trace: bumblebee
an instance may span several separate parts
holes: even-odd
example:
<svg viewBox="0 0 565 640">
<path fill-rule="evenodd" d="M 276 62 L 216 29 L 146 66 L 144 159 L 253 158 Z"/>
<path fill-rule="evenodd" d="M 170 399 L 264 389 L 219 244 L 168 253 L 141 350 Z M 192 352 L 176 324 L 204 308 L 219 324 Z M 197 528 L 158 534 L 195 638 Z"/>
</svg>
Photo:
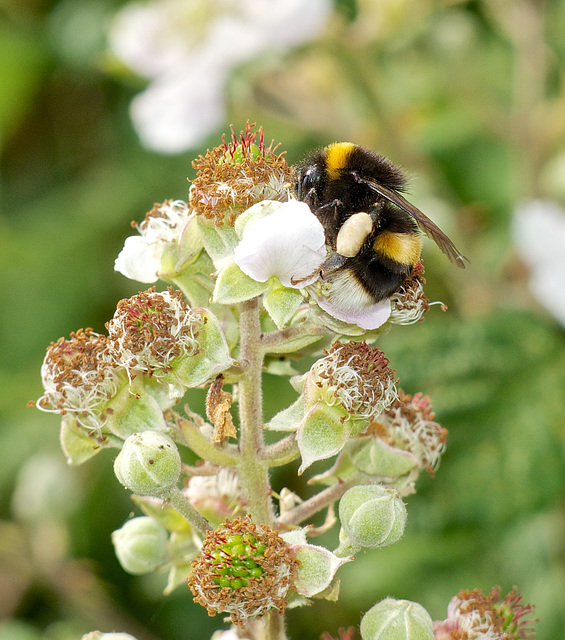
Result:
<svg viewBox="0 0 565 640">
<path fill-rule="evenodd" d="M 332 144 L 315 152 L 295 167 L 295 187 L 297 198 L 307 204 L 323 225 L 327 244 L 332 251 L 321 267 L 321 277 L 330 284 L 331 299 L 341 306 L 352 309 L 365 307 L 390 297 L 410 275 L 420 258 L 422 243 L 420 230 L 433 240 L 447 257 L 459 267 L 464 268 L 466 259 L 433 221 L 403 197 L 402 193 L 406 187 L 406 179 L 402 171 L 388 159 L 365 148 L 351 143 L 344 142 Z"/>
</svg>

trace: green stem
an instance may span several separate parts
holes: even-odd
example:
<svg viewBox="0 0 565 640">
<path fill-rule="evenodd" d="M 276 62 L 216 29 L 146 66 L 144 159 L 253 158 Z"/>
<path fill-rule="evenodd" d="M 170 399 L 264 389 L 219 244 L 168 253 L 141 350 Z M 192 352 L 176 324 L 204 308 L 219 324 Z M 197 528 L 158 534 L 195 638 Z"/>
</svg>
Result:
<svg viewBox="0 0 565 640">
<path fill-rule="evenodd" d="M 305 520 L 311 518 L 314 514 L 327 507 L 342 497 L 345 492 L 355 484 L 355 481 L 344 481 L 331 486 L 319 492 L 319 493 L 290 510 L 280 516 L 278 520 L 281 524 L 294 525 L 299 524 Z"/>
<path fill-rule="evenodd" d="M 270 487 L 267 464 L 259 460 L 259 453 L 263 447 L 262 422 L 262 379 L 263 353 L 260 345 L 261 333 L 258 298 L 240 303 L 240 354 L 239 361 L 244 373 L 239 385 L 240 435 L 240 445 L 241 457 L 238 464 L 239 477 L 247 499 L 247 506 L 253 520 L 258 523 L 272 524 L 274 517 L 270 494 Z"/>
<path fill-rule="evenodd" d="M 207 520 L 202 516 L 198 512 L 193 506 L 185 495 L 175 486 L 173 486 L 163 494 L 163 498 L 195 528 L 199 532 L 204 536 L 207 531 L 211 531 L 213 529 Z"/>
</svg>

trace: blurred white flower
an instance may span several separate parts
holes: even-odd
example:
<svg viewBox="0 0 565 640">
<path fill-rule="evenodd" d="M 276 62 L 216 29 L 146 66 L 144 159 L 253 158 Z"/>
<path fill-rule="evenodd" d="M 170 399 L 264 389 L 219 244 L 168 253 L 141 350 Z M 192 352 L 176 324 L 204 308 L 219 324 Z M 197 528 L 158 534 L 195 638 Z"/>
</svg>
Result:
<svg viewBox="0 0 565 640">
<path fill-rule="evenodd" d="M 533 200 L 524 203 L 515 210 L 513 224 L 513 232 L 514 242 L 519 255 L 530 270 L 529 286 L 533 297 L 565 327 L 565 287 L 562 275 L 565 271 L 565 211 L 557 203 L 547 200 Z"/>
<path fill-rule="evenodd" d="M 223 121 L 225 110 L 224 85 L 230 70 L 238 64 L 268 51 L 283 51 L 315 37 L 329 17 L 332 6 L 329 0 L 239 0 L 154 0 L 145 4 L 131 3 L 124 6 L 116 15 L 109 31 L 109 45 L 115 56 L 134 72 L 151 80 L 147 89 L 135 98 L 131 108 L 134 125 L 144 145 L 153 150 L 168 153 L 177 153 L 198 145 Z"/>
</svg>

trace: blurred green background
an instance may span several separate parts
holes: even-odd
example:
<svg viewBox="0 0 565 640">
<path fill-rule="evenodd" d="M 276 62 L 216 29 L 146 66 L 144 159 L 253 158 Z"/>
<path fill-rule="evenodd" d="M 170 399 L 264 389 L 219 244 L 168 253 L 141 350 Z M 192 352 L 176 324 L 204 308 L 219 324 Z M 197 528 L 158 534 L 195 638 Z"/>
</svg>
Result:
<svg viewBox="0 0 565 640">
<path fill-rule="evenodd" d="M 443 619 L 449 599 L 463 588 L 501 586 L 504 594 L 516 584 L 528 602 L 536 603 L 539 640 L 563 638 L 565 578 L 565 334 L 562 326 L 533 301 L 527 286 L 527 270 L 513 250 L 510 230 L 513 210 L 524 198 L 546 197 L 565 205 L 565 69 L 565 2 L 554 0 L 433 1 L 429 0 L 335 0 L 329 22 L 315 38 L 289 51 L 260 56 L 234 68 L 226 81 L 227 120 L 198 147 L 178 155 L 166 156 L 144 150 L 129 120 L 128 104 L 145 82 L 119 68 L 109 55 L 106 40 L 107 22 L 122 3 L 109 0 L 0 0 L 0 263 L 3 275 L 0 314 L 0 638 L 68 640 L 93 629 L 128 631 L 142 640 L 207 639 L 222 620 L 209 618 L 182 587 L 164 600 L 165 576 L 130 577 L 119 568 L 109 538 L 135 508 L 113 476 L 109 450 L 80 468 L 67 468 L 58 444 L 58 418 L 25 406 L 41 395 L 40 367 L 48 342 L 86 325 L 102 332 L 118 301 L 144 288 L 113 271 L 113 262 L 135 221 L 165 198 L 186 198 L 192 158 L 216 144 L 232 123 L 237 131 L 250 119 L 264 126 L 267 138 L 281 142 L 291 164 L 313 147 L 345 139 L 373 148 L 402 166 L 412 175 L 411 199 L 440 224 L 471 262 L 465 271 L 455 269 L 429 241 L 424 248 L 428 297 L 448 304 L 447 314 L 434 306 L 423 324 L 394 328 L 381 342 L 406 391 L 430 394 L 438 421 L 449 429 L 448 449 L 436 478 L 420 478 L 417 494 L 407 499 L 409 522 L 404 540 L 389 548 L 371 552 L 343 568 L 340 604 L 320 603 L 288 614 L 291 637 L 317 639 L 322 632 L 358 624 L 362 612 L 387 595 L 419 601 L 435 619 Z M 273 395 L 277 381 L 266 376 L 267 414 L 272 414 L 293 398 L 292 392 Z M 293 470 L 277 478 L 307 494 L 310 488 L 293 480 Z"/>
</svg>

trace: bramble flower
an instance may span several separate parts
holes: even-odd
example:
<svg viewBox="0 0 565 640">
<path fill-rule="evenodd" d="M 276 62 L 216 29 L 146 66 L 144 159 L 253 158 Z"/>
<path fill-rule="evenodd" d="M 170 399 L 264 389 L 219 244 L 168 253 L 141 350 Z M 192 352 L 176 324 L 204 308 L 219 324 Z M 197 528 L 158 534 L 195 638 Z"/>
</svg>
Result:
<svg viewBox="0 0 565 640">
<path fill-rule="evenodd" d="M 265 427 L 271 430 L 296 431 L 297 442 L 302 458 L 299 474 L 315 461 L 327 458 L 341 451 L 350 437 L 366 430 L 372 420 L 391 405 L 397 397 L 395 372 L 388 367 L 389 361 L 379 349 L 364 342 L 351 341 L 344 344 L 336 340 L 324 357 L 317 361 L 305 375 L 293 378 L 291 382 L 296 389 L 302 393 L 295 403 L 275 416 Z"/>
<path fill-rule="evenodd" d="M 263 127 L 253 132 L 254 125 L 247 122 L 245 130 L 241 132 L 238 138 L 232 126 L 231 139 L 228 143 L 223 135 L 223 144 L 207 151 L 206 155 L 200 155 L 192 164 L 197 171 L 197 175 L 190 188 L 190 204 L 194 211 L 205 220 L 213 221 L 218 227 L 226 223 L 232 226 L 239 214 L 257 203 L 267 199 L 276 200 L 286 199 L 291 175 L 291 170 L 282 153 L 276 154 L 277 145 L 272 142 L 267 147 L 265 143 Z"/>
<path fill-rule="evenodd" d="M 391 313 L 391 300 L 387 299 L 366 305 L 361 304 L 349 297 L 339 297 L 334 294 L 332 283 L 336 283 L 340 279 L 350 277 L 346 274 L 338 271 L 326 282 L 319 280 L 314 284 L 308 287 L 309 292 L 320 308 L 334 318 L 348 324 L 355 325 L 363 329 L 370 330 L 376 329 L 384 324 L 388 320 Z M 338 291 L 344 288 L 340 287 Z"/>
<path fill-rule="evenodd" d="M 155 0 L 142 4 L 128 3 L 117 13 L 110 30 L 110 47 L 117 58 L 135 72 L 149 79 L 149 87 L 134 98 L 131 105 L 131 118 L 145 147 L 165 153 L 178 153 L 201 143 L 225 118 L 225 83 L 233 67 L 266 51 L 283 51 L 310 39 L 321 29 L 331 11 L 329 0 L 311 0 L 306 5 L 299 0 L 223 0 L 213 3 L 203 0 Z"/>
<path fill-rule="evenodd" d="M 480 589 L 460 591 L 449 603 L 446 620 L 434 622 L 434 632 L 435 640 L 459 640 L 463 638 L 470 640 L 518 640 L 522 638 L 531 638 L 535 636 L 532 624 L 537 620 L 531 619 L 534 609 L 533 605 L 522 605 L 522 597 L 517 591 L 516 586 L 500 603 L 500 587 L 494 587 L 488 595 L 484 595 Z"/>
<path fill-rule="evenodd" d="M 71 333 L 70 339 L 61 338 L 49 346 L 41 370 L 42 380 L 45 392 L 35 405 L 40 409 L 65 415 L 69 414 L 73 416 L 81 427 L 87 430 L 94 430 L 99 437 L 108 417 L 106 412 L 107 404 L 124 384 L 123 370 L 118 369 L 112 357 L 108 338 L 88 328 Z"/>
<path fill-rule="evenodd" d="M 389 361 L 381 350 L 364 342 L 351 341 L 345 344 L 335 341 L 325 357 L 317 361 L 310 369 L 308 382 L 310 389 L 314 385 L 319 389 L 325 403 L 329 406 L 340 405 L 355 420 L 369 420 L 378 415 L 392 404 L 397 397 L 395 382 L 395 372 L 388 367 Z"/>
<path fill-rule="evenodd" d="M 555 202 L 542 200 L 533 200 L 523 204 L 514 212 L 513 227 L 514 242 L 519 255 L 530 270 L 528 285 L 535 300 L 554 316 L 561 325 L 565 328 L 565 292 L 561 275 L 565 269 L 565 256 L 563 249 L 565 238 L 565 210 Z"/>
<path fill-rule="evenodd" d="M 193 569 L 187 581 L 196 602 L 205 607 L 211 616 L 221 613 L 228 613 L 234 625 L 243 626 L 248 619 L 264 615 L 273 608 L 282 611 L 287 605 L 285 598 L 294 581 L 298 563 L 289 545 L 272 529 L 265 524 L 257 525 L 248 518 L 239 517 L 234 520 L 228 520 L 219 528 L 206 534 L 201 554 L 192 564 Z"/>
<path fill-rule="evenodd" d="M 115 269 L 130 279 L 145 283 L 154 283 L 161 275 L 163 254 L 167 247 L 178 245 L 182 233 L 189 220 L 190 212 L 188 205 L 180 200 L 167 200 L 161 204 L 156 203 L 140 224 L 132 223 L 132 226 L 138 230 L 140 235 L 127 237 L 124 247 L 115 261 Z"/>
<path fill-rule="evenodd" d="M 258 205 L 256 220 L 252 220 L 245 226 L 241 241 L 235 249 L 234 260 L 244 273 L 259 282 L 265 282 L 275 276 L 285 288 L 303 288 L 319 277 L 317 270 L 326 258 L 324 228 L 305 203 L 292 199 L 284 203 L 266 201 Z"/>
<path fill-rule="evenodd" d="M 116 363 L 125 368 L 130 378 L 138 372 L 172 385 L 173 393 L 182 395 L 185 389 L 203 384 L 212 376 L 230 366 L 231 360 L 225 339 L 217 321 L 211 312 L 203 309 L 191 309 L 182 296 L 181 292 L 170 287 L 167 291 L 157 292 L 153 288 L 119 302 L 113 319 L 107 323 L 111 353 Z"/>
</svg>

